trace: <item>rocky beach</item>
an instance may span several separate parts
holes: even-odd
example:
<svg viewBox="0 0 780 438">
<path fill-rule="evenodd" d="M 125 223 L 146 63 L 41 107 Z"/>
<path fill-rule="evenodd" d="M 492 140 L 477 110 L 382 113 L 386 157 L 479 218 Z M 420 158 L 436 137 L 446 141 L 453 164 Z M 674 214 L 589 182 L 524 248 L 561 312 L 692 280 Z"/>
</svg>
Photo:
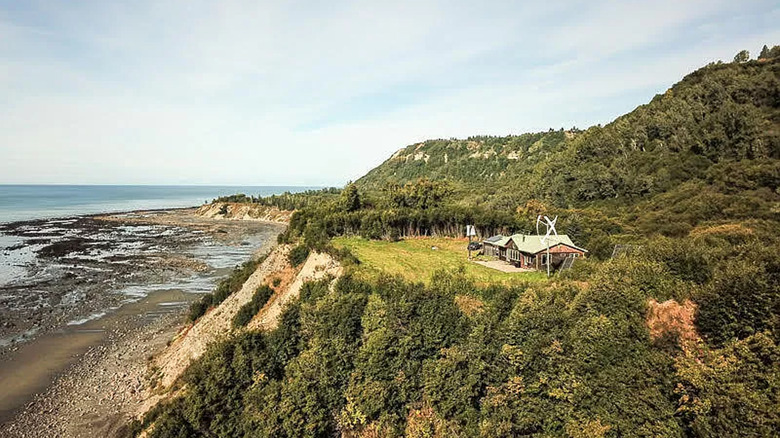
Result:
<svg viewBox="0 0 780 438">
<path fill-rule="evenodd" d="M 212 289 L 216 281 L 234 266 L 269 248 L 284 224 L 258 220 L 229 220 L 204 216 L 194 209 L 176 209 L 20 222 L 0 225 L 0 250 L 3 256 L 0 271 L 0 376 L 0 436 L 54 436 L 116 436 L 128 412 L 134 411 L 147 371 L 147 358 L 172 339 L 190 302 Z"/>
</svg>

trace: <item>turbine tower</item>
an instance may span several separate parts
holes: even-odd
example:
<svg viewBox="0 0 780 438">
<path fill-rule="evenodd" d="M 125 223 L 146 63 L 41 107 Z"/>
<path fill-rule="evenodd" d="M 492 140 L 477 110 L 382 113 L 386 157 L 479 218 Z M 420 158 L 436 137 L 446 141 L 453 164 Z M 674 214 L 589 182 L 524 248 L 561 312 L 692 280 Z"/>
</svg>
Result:
<svg viewBox="0 0 780 438">
<path fill-rule="evenodd" d="M 556 238 L 558 237 L 555 227 L 556 221 L 557 223 L 558 216 L 551 220 L 546 216 L 538 215 L 536 223 L 537 235 L 539 235 L 541 243 L 546 246 L 546 258 L 547 272 L 548 278 L 550 275 L 550 268 L 551 260 L 550 262 L 549 241 L 550 235 L 551 233 L 555 234 Z M 542 221 L 542 217 L 545 220 L 546 232 L 543 238 L 539 232 L 539 226 Z"/>
</svg>

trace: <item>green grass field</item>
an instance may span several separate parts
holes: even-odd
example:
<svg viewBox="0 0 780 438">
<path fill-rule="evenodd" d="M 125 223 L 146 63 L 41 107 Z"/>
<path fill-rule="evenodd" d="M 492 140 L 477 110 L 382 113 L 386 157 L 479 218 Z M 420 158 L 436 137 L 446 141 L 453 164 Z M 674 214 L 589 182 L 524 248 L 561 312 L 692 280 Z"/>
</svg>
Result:
<svg viewBox="0 0 780 438">
<path fill-rule="evenodd" d="M 463 265 L 468 276 L 480 285 L 500 283 L 509 284 L 532 281 L 546 281 L 546 275 L 539 272 L 505 273 L 467 261 L 466 239 L 435 238 L 420 238 L 408 239 L 396 242 L 368 240 L 357 237 L 339 237 L 332 240 L 335 246 L 349 248 L 361 262 L 359 273 L 369 276 L 375 276 L 382 272 L 401 275 L 409 280 L 428 283 L 434 271 L 441 269 L 453 270 Z M 439 249 L 433 250 L 432 245 Z"/>
</svg>

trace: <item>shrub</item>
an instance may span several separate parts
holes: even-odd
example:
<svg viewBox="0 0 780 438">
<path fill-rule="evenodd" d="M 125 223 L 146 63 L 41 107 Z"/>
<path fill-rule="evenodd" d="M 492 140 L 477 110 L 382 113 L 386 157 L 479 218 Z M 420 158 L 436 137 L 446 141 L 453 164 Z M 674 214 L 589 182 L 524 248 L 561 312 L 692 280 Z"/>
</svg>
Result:
<svg viewBox="0 0 780 438">
<path fill-rule="evenodd" d="M 780 291 L 778 269 L 780 261 L 775 248 L 760 249 L 755 247 L 752 253 L 741 259 L 728 260 L 725 265 L 715 271 L 712 282 L 697 299 L 699 306 L 697 317 L 697 323 L 705 337 L 714 345 L 719 346 L 732 339 L 742 339 L 766 330 L 776 330 L 780 315 Z"/>
<path fill-rule="evenodd" d="M 290 229 L 288 228 L 277 236 L 277 243 L 280 244 L 287 244 L 292 242 L 292 238 L 291 236 Z"/>
<path fill-rule="evenodd" d="M 273 294 L 273 289 L 266 285 L 261 285 L 255 292 L 250 302 L 241 307 L 233 319 L 232 324 L 234 328 L 245 327 L 252 319 L 263 307 Z"/>
<path fill-rule="evenodd" d="M 263 256 L 256 259 L 249 260 L 241 265 L 235 267 L 231 274 L 219 281 L 213 293 L 206 294 L 202 298 L 191 305 L 188 320 L 193 322 L 206 313 L 209 308 L 216 306 L 223 302 L 227 297 L 241 289 L 244 283 L 255 270 L 260 263 L 267 257 Z"/>
<path fill-rule="evenodd" d="M 288 256 L 288 260 L 293 267 L 296 267 L 302 264 L 307 258 L 309 254 L 309 248 L 303 245 L 299 245 L 291 250 Z"/>
<path fill-rule="evenodd" d="M 193 322 L 205 314 L 212 304 L 213 296 L 211 293 L 207 293 L 198 300 L 192 303 L 190 307 L 188 318 L 189 322 Z"/>
</svg>

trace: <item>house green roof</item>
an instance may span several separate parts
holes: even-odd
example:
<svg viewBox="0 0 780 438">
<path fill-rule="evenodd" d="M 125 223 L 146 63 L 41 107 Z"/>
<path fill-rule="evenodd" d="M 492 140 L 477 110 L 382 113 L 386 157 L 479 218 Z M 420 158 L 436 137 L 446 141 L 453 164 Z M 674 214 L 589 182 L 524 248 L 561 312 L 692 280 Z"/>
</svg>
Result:
<svg viewBox="0 0 780 438">
<path fill-rule="evenodd" d="M 584 248 L 577 247 L 568 236 L 564 234 L 555 236 L 550 236 L 546 242 L 542 244 L 541 239 L 544 236 L 534 235 L 515 234 L 510 237 L 514 242 L 517 248 L 522 252 L 534 254 L 544 250 L 548 247 L 553 247 L 559 244 L 565 245 L 582 251 L 587 252 Z"/>
<path fill-rule="evenodd" d="M 550 236 L 547 242 L 543 243 L 540 241 L 543 236 L 535 235 L 516 234 L 508 237 L 500 236 L 500 239 L 493 241 L 485 240 L 489 243 L 495 246 L 506 247 L 510 240 L 514 241 L 515 245 L 519 251 L 531 254 L 535 254 L 546 249 L 548 244 L 551 247 L 561 244 L 586 252 L 588 251 L 575 245 L 567 235 Z"/>
</svg>

